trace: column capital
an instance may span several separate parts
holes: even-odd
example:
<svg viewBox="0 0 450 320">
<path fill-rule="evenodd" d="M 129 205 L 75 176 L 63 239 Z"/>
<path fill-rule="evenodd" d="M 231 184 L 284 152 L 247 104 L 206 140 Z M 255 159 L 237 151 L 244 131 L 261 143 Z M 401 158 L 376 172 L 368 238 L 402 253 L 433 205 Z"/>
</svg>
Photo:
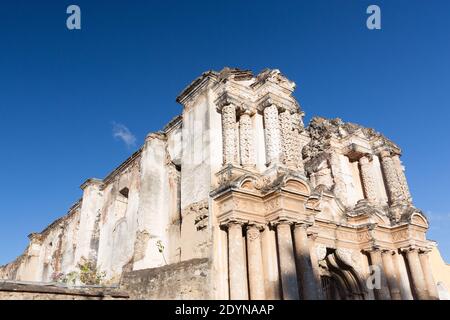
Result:
<svg viewBox="0 0 450 320">
<path fill-rule="evenodd" d="M 308 231 L 307 233 L 307 237 L 313 241 L 315 241 L 318 237 L 318 232 Z"/>
<path fill-rule="evenodd" d="M 423 249 L 423 248 L 413 244 L 408 246 L 399 248 L 400 252 L 406 253 L 411 252 L 415 252 L 419 253 L 421 249 L 422 251 Z"/>
<path fill-rule="evenodd" d="M 395 250 L 384 248 L 385 249 L 381 249 L 381 253 L 384 255 L 393 255 L 395 254 Z"/>
<path fill-rule="evenodd" d="M 228 219 L 226 220 L 218 223 L 222 229 L 227 229 L 233 226 L 239 225 L 240 227 L 244 227 L 247 223 L 246 221 L 238 219 Z"/>
<path fill-rule="evenodd" d="M 372 161 L 373 157 L 373 155 L 369 154 L 364 154 L 358 159 L 360 160 L 358 160 L 361 165 L 365 165 L 370 163 Z"/>
<path fill-rule="evenodd" d="M 374 246 L 367 248 L 361 250 L 365 253 L 371 254 L 374 253 L 379 253 L 377 252 L 381 253 L 382 252 L 382 248 L 381 247 L 377 245 L 372 245 Z"/>
<path fill-rule="evenodd" d="M 257 101 L 257 108 L 262 111 L 266 108 L 269 107 L 274 106 L 280 111 L 284 111 L 283 104 L 278 97 L 271 93 L 267 93 Z"/>
<path fill-rule="evenodd" d="M 270 224 L 271 226 L 276 227 L 281 225 L 285 225 L 292 226 L 296 224 L 296 221 L 294 220 L 284 218 L 280 219 L 280 218 L 278 219 L 270 222 Z"/>
<path fill-rule="evenodd" d="M 256 229 L 260 231 L 263 231 L 265 228 L 267 226 L 261 223 L 249 221 L 246 225 L 246 228 L 247 230 L 252 229 Z"/>
<path fill-rule="evenodd" d="M 384 149 L 382 149 L 379 153 L 380 157 L 382 158 L 391 157 L 391 153 L 390 150 Z"/>
<path fill-rule="evenodd" d="M 313 223 L 305 221 L 297 221 L 293 222 L 294 227 L 297 228 L 301 228 L 306 230 L 312 226 L 313 224 Z"/>
<path fill-rule="evenodd" d="M 257 111 L 253 108 L 249 107 L 246 105 L 243 106 L 245 107 L 241 107 L 237 109 L 237 114 L 238 116 L 247 115 L 250 117 L 252 117 L 256 112 Z"/>
</svg>

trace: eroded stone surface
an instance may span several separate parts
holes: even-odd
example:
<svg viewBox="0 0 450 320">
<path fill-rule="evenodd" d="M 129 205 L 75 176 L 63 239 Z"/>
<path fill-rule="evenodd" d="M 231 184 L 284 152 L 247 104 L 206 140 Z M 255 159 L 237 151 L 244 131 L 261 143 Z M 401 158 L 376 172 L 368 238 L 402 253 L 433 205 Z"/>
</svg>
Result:
<svg viewBox="0 0 450 320">
<path fill-rule="evenodd" d="M 219 72 L 209 70 L 192 82 L 177 98 L 184 111 L 159 132 L 149 134 L 141 148 L 104 179 L 88 179 L 81 187 L 84 195 L 66 214 L 41 232 L 30 234 L 30 242 L 24 253 L 13 262 L 0 268 L 0 278 L 27 281 L 50 282 L 60 275 L 76 271 L 81 261 L 92 263 L 104 276 L 103 285 L 120 283 L 136 298 L 246 298 L 293 299 L 303 298 L 350 299 L 435 299 L 442 294 L 442 285 L 436 290 L 436 282 L 445 268 L 434 268 L 427 256 L 435 244 L 427 239 L 428 221 L 423 212 L 414 206 L 401 160 L 401 150 L 397 145 L 375 130 L 337 119 L 314 117 L 306 127 L 303 122 L 304 112 L 292 94 L 296 86 L 278 70 L 267 69 L 254 77 L 251 71 L 226 68 Z M 381 290 L 373 290 L 364 285 L 374 263 L 381 268 L 386 286 Z"/>
</svg>

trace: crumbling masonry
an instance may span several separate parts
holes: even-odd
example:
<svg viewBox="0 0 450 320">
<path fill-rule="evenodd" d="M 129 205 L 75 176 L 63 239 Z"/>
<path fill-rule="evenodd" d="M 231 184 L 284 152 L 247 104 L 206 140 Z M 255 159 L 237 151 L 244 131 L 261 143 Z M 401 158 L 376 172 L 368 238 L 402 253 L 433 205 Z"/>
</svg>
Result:
<svg viewBox="0 0 450 320">
<path fill-rule="evenodd" d="M 422 211 L 414 207 L 400 158 L 401 149 L 376 131 L 336 119 L 313 118 L 306 128 L 303 123 L 304 112 L 292 95 L 296 85 L 277 70 L 266 70 L 255 77 L 250 71 L 225 68 L 221 72 L 207 71 L 190 84 L 177 98 L 184 111 L 159 132 L 148 135 L 142 148 L 104 179 L 89 179 L 81 186 L 83 196 L 64 217 L 54 222 L 42 232 L 29 235 L 30 243 L 21 257 L 0 269 L 0 278 L 27 281 L 52 282 L 55 274 L 68 274 L 82 260 L 95 262 L 97 269 L 106 273 L 105 283 L 109 285 L 121 282 L 145 275 L 142 270 L 149 269 L 163 282 L 162 273 L 179 263 L 185 263 L 172 269 L 186 271 L 188 261 L 200 261 L 203 269 L 194 274 L 206 276 L 198 283 L 194 292 L 187 290 L 179 297 L 188 298 L 237 299 L 438 299 L 438 292 L 428 256 L 435 244 L 426 238 L 428 222 Z M 374 268 L 380 271 L 381 287 L 375 290 L 365 284 Z M 141 297 L 162 297 L 147 288 Z"/>
</svg>

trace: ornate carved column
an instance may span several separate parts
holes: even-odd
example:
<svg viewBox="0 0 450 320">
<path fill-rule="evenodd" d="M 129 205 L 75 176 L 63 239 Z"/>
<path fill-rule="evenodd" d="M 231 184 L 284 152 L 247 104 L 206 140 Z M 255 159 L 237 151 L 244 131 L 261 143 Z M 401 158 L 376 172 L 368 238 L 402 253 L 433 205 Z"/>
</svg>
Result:
<svg viewBox="0 0 450 320">
<path fill-rule="evenodd" d="M 413 282 L 413 287 L 417 297 L 420 300 L 427 300 L 428 296 L 427 287 L 420 261 L 419 256 L 419 250 L 416 248 L 409 248 L 405 250 L 411 275 Z"/>
<path fill-rule="evenodd" d="M 397 174 L 400 184 L 403 195 L 404 198 L 407 202 L 412 203 L 412 199 L 405 174 L 402 163 L 399 156 L 395 154 L 392 158 L 394 163 L 396 167 Z"/>
<path fill-rule="evenodd" d="M 265 137 L 266 143 L 266 155 L 268 165 L 279 163 L 281 150 L 280 137 L 280 126 L 279 122 L 278 109 L 276 105 L 272 104 L 272 105 L 265 107 L 263 112 L 264 116 Z"/>
<path fill-rule="evenodd" d="M 285 110 L 279 114 L 281 134 L 282 140 L 281 139 L 282 153 L 282 163 L 289 167 L 294 169 L 296 166 L 294 144 L 295 143 L 294 139 L 293 122 L 291 118 L 291 114 L 289 110 Z"/>
<path fill-rule="evenodd" d="M 315 244 L 315 240 L 317 237 L 317 233 L 312 233 L 308 234 L 308 243 L 311 261 L 312 267 L 317 293 L 317 299 L 320 300 L 324 300 L 324 296 L 323 296 L 321 280 L 319 266 L 319 262 L 317 254 L 317 249 Z"/>
<path fill-rule="evenodd" d="M 244 168 L 251 167 L 255 166 L 255 156 L 254 143 L 253 130 L 251 117 L 252 113 L 248 110 L 246 110 L 240 114 L 239 123 L 239 142 L 240 150 L 241 164 Z"/>
<path fill-rule="evenodd" d="M 282 221 L 277 223 L 277 235 L 279 258 L 281 280 L 283 300 L 299 300 L 299 294 L 297 277 L 295 261 L 293 244 L 292 239 L 291 227 L 291 223 L 286 221 Z"/>
<path fill-rule="evenodd" d="M 393 252 L 390 250 L 386 250 L 382 252 L 382 256 L 383 264 L 385 269 L 387 280 L 389 287 L 390 293 L 392 300 L 401 300 L 401 296 L 400 291 L 398 279 L 396 270 L 394 266 L 393 257 Z"/>
<path fill-rule="evenodd" d="M 259 228 L 255 225 L 249 225 L 247 228 L 247 245 L 248 265 L 248 269 L 250 292 L 250 299 L 255 300 L 263 300 L 266 298 L 265 294 L 263 262 L 262 256 L 261 245 L 261 239 L 260 232 Z"/>
<path fill-rule="evenodd" d="M 308 243 L 307 229 L 310 225 L 302 224 L 296 224 L 294 228 L 295 254 L 297 264 L 297 272 L 300 282 L 299 286 L 301 290 L 302 294 L 302 298 L 305 300 L 317 300 L 317 289 L 310 255 L 310 251 Z"/>
<path fill-rule="evenodd" d="M 400 285 L 400 291 L 402 300 L 412 300 L 414 299 L 412 294 L 411 289 L 410 283 L 403 254 L 396 252 L 395 252 L 393 257 L 396 268 L 398 272 L 398 277 Z"/>
<path fill-rule="evenodd" d="M 381 251 L 379 248 L 373 248 L 373 249 L 369 251 L 372 267 L 376 266 L 375 270 L 379 271 L 380 281 L 380 288 L 375 288 L 374 290 L 376 294 L 377 299 L 380 300 L 390 300 L 391 298 L 385 272 L 383 266 Z"/>
<path fill-rule="evenodd" d="M 227 104 L 222 107 L 222 124 L 223 146 L 223 159 L 224 165 L 233 164 L 237 164 L 237 148 L 236 139 L 237 141 L 236 132 L 236 107 L 232 104 Z"/>
<path fill-rule="evenodd" d="M 303 174 L 305 174 L 304 168 L 303 157 L 302 153 L 303 147 L 301 139 L 301 134 L 304 128 L 301 112 L 298 112 L 291 115 L 291 120 L 293 123 L 293 133 L 292 131 L 293 139 L 292 146 L 294 155 L 294 159 L 296 170 Z"/>
<path fill-rule="evenodd" d="M 390 152 L 386 151 L 382 151 L 380 154 L 381 158 L 381 162 L 385 178 L 387 185 L 387 189 L 391 205 L 400 202 L 402 197 L 401 188 L 400 184 L 395 167 L 394 163 L 391 157 Z"/>
<path fill-rule="evenodd" d="M 228 243 L 229 257 L 229 270 L 230 292 L 230 299 L 235 300 L 248 300 L 247 272 L 246 265 L 246 261 L 244 253 L 244 242 L 242 230 L 242 226 L 240 223 L 232 222 L 228 224 L 228 237 L 229 245 Z"/>
<path fill-rule="evenodd" d="M 423 271 L 429 298 L 429 299 L 434 300 L 439 300 L 439 294 L 438 292 L 436 283 L 433 276 L 431 267 L 429 259 L 429 251 L 422 251 L 419 253 L 419 257 L 421 264 L 421 266 Z"/>
<path fill-rule="evenodd" d="M 366 199 L 371 203 L 376 203 L 377 199 L 377 195 L 375 187 L 375 180 L 371 170 L 371 163 L 368 156 L 364 156 L 359 159 L 363 188 Z"/>
</svg>

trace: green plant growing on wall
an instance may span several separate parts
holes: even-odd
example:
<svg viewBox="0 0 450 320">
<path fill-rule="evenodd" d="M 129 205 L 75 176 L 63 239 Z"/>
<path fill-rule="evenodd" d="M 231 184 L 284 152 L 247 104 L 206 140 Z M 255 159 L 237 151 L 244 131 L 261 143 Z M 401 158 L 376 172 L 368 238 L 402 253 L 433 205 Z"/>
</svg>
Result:
<svg viewBox="0 0 450 320">
<path fill-rule="evenodd" d="M 67 285 L 76 285 L 77 281 L 84 285 L 100 285 L 106 276 L 106 272 L 99 272 L 96 266 L 95 262 L 87 260 L 82 258 L 81 262 L 77 264 L 77 270 L 72 271 L 66 274 L 62 273 L 56 273 L 52 275 L 52 280 L 58 282 L 63 283 Z"/>
<path fill-rule="evenodd" d="M 164 251 L 165 248 L 161 240 L 158 240 L 156 243 L 156 245 L 158 249 L 158 250 L 162 255 L 164 261 L 167 266 L 167 262 L 165 258 Z"/>
<path fill-rule="evenodd" d="M 80 282 L 86 285 L 99 285 L 103 281 L 106 276 L 106 272 L 100 272 L 98 271 L 95 263 L 91 261 L 85 260 L 78 264 L 79 272 L 79 276 Z"/>
</svg>

